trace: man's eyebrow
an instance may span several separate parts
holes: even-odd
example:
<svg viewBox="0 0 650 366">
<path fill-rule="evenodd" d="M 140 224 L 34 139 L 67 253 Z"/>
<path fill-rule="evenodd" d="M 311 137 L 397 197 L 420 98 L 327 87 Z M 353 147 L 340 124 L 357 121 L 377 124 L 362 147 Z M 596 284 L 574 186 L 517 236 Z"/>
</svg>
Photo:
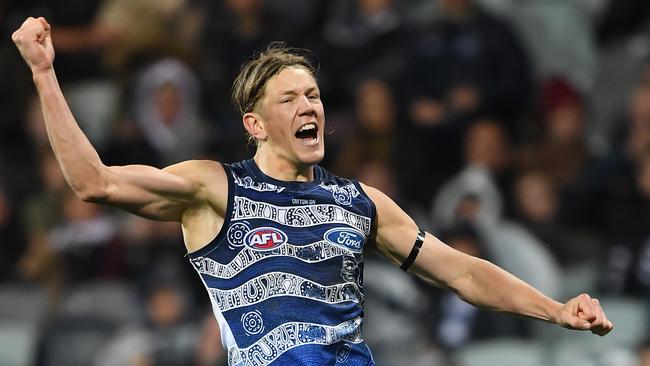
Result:
<svg viewBox="0 0 650 366">
<path fill-rule="evenodd" d="M 280 93 L 280 95 L 295 95 L 299 94 L 299 91 L 295 90 L 285 90 Z M 313 92 L 318 90 L 319 89 L 315 86 L 311 86 L 305 90 L 305 94 L 309 94 Z"/>
</svg>

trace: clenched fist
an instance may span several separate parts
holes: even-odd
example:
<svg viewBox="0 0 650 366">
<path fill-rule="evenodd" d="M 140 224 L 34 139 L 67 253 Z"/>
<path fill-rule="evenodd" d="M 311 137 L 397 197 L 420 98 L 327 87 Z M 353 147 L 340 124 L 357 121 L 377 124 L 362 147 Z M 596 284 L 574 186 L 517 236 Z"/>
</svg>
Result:
<svg viewBox="0 0 650 366">
<path fill-rule="evenodd" d="M 597 299 L 592 298 L 585 293 L 570 300 L 560 309 L 560 313 L 558 317 L 558 323 L 562 326 L 569 329 L 584 330 L 588 330 L 595 334 L 602 336 L 608 333 L 613 329 L 613 325 L 607 318 Z"/>
<path fill-rule="evenodd" d="M 42 17 L 36 18 L 30 17 L 24 21 L 20 28 L 12 34 L 12 39 L 16 45 L 25 61 L 33 73 L 37 73 L 50 70 L 53 63 L 55 54 L 51 38 L 51 28 L 48 22 Z"/>
</svg>

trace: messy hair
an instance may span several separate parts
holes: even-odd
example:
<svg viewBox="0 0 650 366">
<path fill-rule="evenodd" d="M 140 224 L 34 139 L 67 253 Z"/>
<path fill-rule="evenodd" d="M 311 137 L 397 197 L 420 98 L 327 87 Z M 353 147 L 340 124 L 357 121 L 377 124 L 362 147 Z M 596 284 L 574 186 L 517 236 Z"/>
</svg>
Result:
<svg viewBox="0 0 650 366">
<path fill-rule="evenodd" d="M 269 45 L 266 50 L 260 53 L 244 63 L 239 74 L 234 82 L 232 92 L 232 102 L 241 115 L 251 112 L 255 110 L 259 101 L 263 96 L 267 82 L 273 77 L 278 74 L 284 69 L 290 67 L 296 67 L 304 69 L 311 74 L 312 77 L 316 78 L 316 70 L 310 61 L 311 53 L 307 50 L 287 47 L 283 42 L 274 42 Z"/>
</svg>

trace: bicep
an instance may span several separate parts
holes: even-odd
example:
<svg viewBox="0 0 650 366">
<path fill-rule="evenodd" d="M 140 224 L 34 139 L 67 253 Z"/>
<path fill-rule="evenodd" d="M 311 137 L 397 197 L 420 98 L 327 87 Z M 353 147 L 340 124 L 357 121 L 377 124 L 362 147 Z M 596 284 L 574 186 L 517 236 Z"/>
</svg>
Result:
<svg viewBox="0 0 650 366">
<path fill-rule="evenodd" d="M 392 262 L 399 267 L 409 255 L 416 240 L 419 229 L 416 223 L 392 200 L 381 192 L 371 187 L 363 186 L 366 192 L 374 202 L 377 210 L 376 227 L 374 241 L 377 249 Z M 424 241 L 419 253 L 409 271 L 414 273 L 437 286 L 449 287 L 459 278 L 466 274 L 475 258 L 458 251 L 448 246 L 431 234 L 426 233 Z"/>
<path fill-rule="evenodd" d="M 190 204 L 198 199 L 202 199 L 202 183 L 205 167 L 201 167 L 199 162 L 193 161 L 188 161 L 162 169 L 141 165 L 135 165 L 108 167 L 106 193 L 101 203 L 116 207 L 150 219 L 165 221 L 181 221 L 183 213 Z"/>
</svg>

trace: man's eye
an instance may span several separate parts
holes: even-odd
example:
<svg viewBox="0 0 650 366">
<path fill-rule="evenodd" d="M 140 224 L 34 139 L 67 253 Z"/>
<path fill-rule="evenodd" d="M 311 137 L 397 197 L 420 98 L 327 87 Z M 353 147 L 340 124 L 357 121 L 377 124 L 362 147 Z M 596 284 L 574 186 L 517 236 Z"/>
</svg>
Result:
<svg viewBox="0 0 650 366">
<path fill-rule="evenodd" d="M 319 95 L 315 94 L 311 95 L 307 98 L 312 99 L 318 99 L 320 98 Z"/>
</svg>

